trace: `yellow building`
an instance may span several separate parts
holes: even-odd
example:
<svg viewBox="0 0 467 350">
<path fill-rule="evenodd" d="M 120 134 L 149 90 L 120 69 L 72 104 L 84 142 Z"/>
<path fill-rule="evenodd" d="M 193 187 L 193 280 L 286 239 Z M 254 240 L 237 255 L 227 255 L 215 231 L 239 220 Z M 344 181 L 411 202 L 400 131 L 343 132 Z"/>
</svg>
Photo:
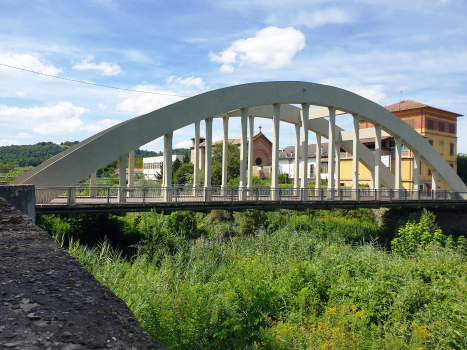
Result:
<svg viewBox="0 0 467 350">
<path fill-rule="evenodd" d="M 393 113 L 426 138 L 427 142 L 427 147 L 433 146 L 451 166 L 457 172 L 457 166 L 456 162 L 457 156 L 457 118 L 462 116 L 462 115 L 410 100 L 407 100 L 384 107 L 389 111 Z M 412 152 L 403 146 L 402 151 L 401 169 L 403 186 L 407 189 L 413 189 L 413 178 L 414 158 Z M 344 186 L 348 187 L 352 186 L 352 156 L 345 152 L 341 152 L 340 181 L 340 186 Z M 383 162 L 389 167 L 394 174 L 394 149 L 395 145 L 394 138 L 390 136 L 382 137 L 382 148 L 381 153 Z M 421 190 L 431 190 L 431 171 L 422 162 L 421 166 L 420 187 Z M 368 169 L 360 163 L 359 168 L 359 181 L 360 185 L 367 185 L 371 186 L 371 175 Z M 375 143 L 374 137 L 371 139 L 361 139 L 360 141 L 370 149 L 374 149 Z M 362 120 L 360 123 L 360 129 L 369 128 L 373 128 L 373 125 Z M 439 182 L 437 187 L 441 190 L 445 189 L 443 185 Z"/>
</svg>

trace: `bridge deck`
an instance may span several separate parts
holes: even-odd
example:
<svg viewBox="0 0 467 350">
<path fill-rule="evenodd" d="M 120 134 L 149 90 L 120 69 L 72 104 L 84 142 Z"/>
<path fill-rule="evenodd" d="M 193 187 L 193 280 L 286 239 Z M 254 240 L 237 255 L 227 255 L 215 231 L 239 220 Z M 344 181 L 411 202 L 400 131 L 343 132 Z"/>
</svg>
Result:
<svg viewBox="0 0 467 350">
<path fill-rule="evenodd" d="M 176 210 L 201 210 L 224 209 L 238 210 L 252 208 L 271 210 L 279 208 L 299 209 L 312 208 L 352 208 L 365 207 L 369 208 L 386 207 L 462 207 L 467 206 L 467 193 L 449 192 L 396 191 L 387 189 L 375 190 L 364 188 L 356 190 L 346 189 L 340 189 L 332 192 L 326 189 L 317 190 L 313 189 L 272 188 L 229 188 L 225 189 L 217 188 L 180 188 L 142 187 L 131 188 L 105 187 L 93 188 L 72 187 L 68 188 L 36 188 L 36 210 L 37 214 L 54 213 L 110 212 L 141 211 L 155 210 L 168 212 Z"/>
</svg>

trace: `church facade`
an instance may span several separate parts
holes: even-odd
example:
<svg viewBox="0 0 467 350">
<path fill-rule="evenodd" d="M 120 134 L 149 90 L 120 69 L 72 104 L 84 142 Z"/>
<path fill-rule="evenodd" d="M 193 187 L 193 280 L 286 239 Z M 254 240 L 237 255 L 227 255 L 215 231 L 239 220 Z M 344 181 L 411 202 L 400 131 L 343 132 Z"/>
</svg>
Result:
<svg viewBox="0 0 467 350">
<path fill-rule="evenodd" d="M 259 132 L 253 136 L 253 158 L 254 168 L 270 167 L 272 164 L 272 143 L 261 131 L 261 127 L 259 127 Z M 205 152 L 206 142 L 204 137 L 200 137 L 200 139 L 196 141 L 199 142 L 199 168 L 204 170 L 205 162 L 204 163 L 205 156 Z M 228 142 L 235 145 L 240 148 L 241 141 L 240 137 L 236 139 L 229 139 Z M 195 156 L 194 149 L 196 140 L 193 137 L 192 140 L 191 155 L 192 163 Z M 213 146 L 223 142 L 222 140 L 215 142 L 213 142 Z M 247 148 L 250 141 L 247 137 Z"/>
</svg>

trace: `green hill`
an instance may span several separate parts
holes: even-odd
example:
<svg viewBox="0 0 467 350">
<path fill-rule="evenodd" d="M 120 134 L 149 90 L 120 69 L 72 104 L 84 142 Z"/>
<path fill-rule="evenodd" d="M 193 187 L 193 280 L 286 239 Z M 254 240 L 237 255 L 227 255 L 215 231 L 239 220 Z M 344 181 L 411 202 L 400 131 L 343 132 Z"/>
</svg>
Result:
<svg viewBox="0 0 467 350">
<path fill-rule="evenodd" d="M 61 152 L 69 147 L 74 145 L 80 141 L 67 141 L 60 144 L 61 145 L 51 142 L 42 142 L 32 145 L 16 145 L 0 147 L 0 173 L 7 173 L 16 168 L 33 167 L 38 165 Z M 162 155 L 162 152 L 157 152 L 137 149 L 135 152 L 135 158 L 140 158 L 158 156 Z M 174 149 L 172 154 L 185 154 L 189 149 Z M 116 167 L 112 167 L 114 171 Z"/>
</svg>

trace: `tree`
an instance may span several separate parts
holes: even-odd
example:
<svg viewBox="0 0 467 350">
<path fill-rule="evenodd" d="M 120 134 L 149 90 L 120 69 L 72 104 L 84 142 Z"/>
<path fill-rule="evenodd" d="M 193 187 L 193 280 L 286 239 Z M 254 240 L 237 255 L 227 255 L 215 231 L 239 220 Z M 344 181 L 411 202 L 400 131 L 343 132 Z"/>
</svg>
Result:
<svg viewBox="0 0 467 350">
<path fill-rule="evenodd" d="M 190 158 L 188 150 L 187 153 L 186 151 L 182 160 L 182 163 L 185 164 L 190 163 Z"/>
<path fill-rule="evenodd" d="M 457 156 L 457 173 L 464 183 L 467 184 L 467 154 L 465 153 L 459 153 Z"/>
<path fill-rule="evenodd" d="M 172 165 L 172 174 L 173 174 L 179 169 L 182 164 L 182 162 L 177 158 L 176 158 Z"/>
<path fill-rule="evenodd" d="M 227 169 L 227 182 L 234 178 L 239 177 L 240 173 L 240 150 L 236 145 L 229 143 L 228 146 Z M 221 185 L 222 171 L 223 142 L 215 144 L 213 148 L 212 153 L 212 185 Z"/>
<path fill-rule="evenodd" d="M 160 165 L 160 171 L 155 175 L 157 180 L 162 181 L 163 179 L 163 162 L 161 162 Z"/>
<path fill-rule="evenodd" d="M 180 167 L 176 170 L 178 171 L 173 172 L 173 183 L 176 184 L 186 184 L 192 181 L 193 176 L 194 168 L 193 164 L 190 162 L 188 163 L 182 163 Z"/>
</svg>

